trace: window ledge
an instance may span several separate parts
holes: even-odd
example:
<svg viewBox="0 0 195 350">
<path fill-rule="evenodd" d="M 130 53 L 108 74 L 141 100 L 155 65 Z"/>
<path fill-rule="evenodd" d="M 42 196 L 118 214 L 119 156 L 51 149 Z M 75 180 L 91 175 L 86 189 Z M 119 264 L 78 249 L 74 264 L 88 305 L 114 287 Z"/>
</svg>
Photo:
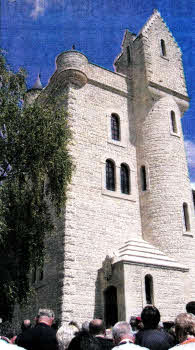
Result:
<svg viewBox="0 0 195 350">
<path fill-rule="evenodd" d="M 141 195 L 144 195 L 150 192 L 150 189 L 146 189 L 148 190 L 140 190 Z"/>
<path fill-rule="evenodd" d="M 172 132 L 170 132 L 171 135 L 176 137 L 180 138 L 180 134 Z"/>
<path fill-rule="evenodd" d="M 184 232 L 183 235 L 184 236 L 190 237 L 193 238 L 194 237 L 192 233 L 188 232 Z"/>
<path fill-rule="evenodd" d="M 169 58 L 165 57 L 167 56 L 160 55 L 160 57 L 168 61 L 169 61 Z"/>
<path fill-rule="evenodd" d="M 110 144 L 120 147 L 125 148 L 126 147 L 124 143 L 120 141 L 110 140 L 109 139 L 108 144 Z"/>
<path fill-rule="evenodd" d="M 107 190 L 106 189 L 102 189 L 102 195 L 106 195 L 107 196 L 121 199 L 129 201 L 136 202 L 135 196 L 131 194 L 123 194 L 119 192 Z"/>
</svg>

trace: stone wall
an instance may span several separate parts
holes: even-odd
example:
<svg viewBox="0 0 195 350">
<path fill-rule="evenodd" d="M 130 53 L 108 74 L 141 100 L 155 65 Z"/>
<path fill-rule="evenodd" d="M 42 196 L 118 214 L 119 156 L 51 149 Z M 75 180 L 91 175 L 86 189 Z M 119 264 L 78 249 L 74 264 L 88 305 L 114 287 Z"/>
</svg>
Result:
<svg viewBox="0 0 195 350">
<path fill-rule="evenodd" d="M 74 144 L 72 148 L 72 153 L 75 160 L 76 169 L 70 189 L 70 195 L 67 203 L 66 212 L 65 245 L 65 269 L 63 315 L 62 319 L 67 320 L 75 317 L 79 320 L 83 321 L 94 316 L 94 309 L 98 311 L 95 304 L 97 290 L 95 288 L 97 277 L 97 272 L 107 254 L 112 255 L 125 240 L 141 235 L 141 228 L 137 182 L 135 146 L 130 143 L 130 134 L 135 132 L 130 121 L 132 117 L 128 112 L 128 105 L 126 97 L 92 84 L 87 84 L 81 90 L 70 89 L 69 102 L 72 128 L 74 132 Z M 132 179 L 132 195 L 120 195 L 120 186 L 119 169 L 122 161 L 130 166 Z M 117 183 L 117 192 L 105 190 L 105 159 L 111 159 L 116 163 Z M 110 135 L 110 121 L 111 113 L 117 113 L 120 118 L 122 133 L 121 142 L 112 142 Z M 101 71 L 98 66 L 97 72 Z"/>
<path fill-rule="evenodd" d="M 126 320 L 129 321 L 131 315 L 140 315 L 143 308 L 146 304 L 145 293 L 145 275 L 148 274 L 152 275 L 153 279 L 154 304 L 159 310 L 161 314 L 161 321 L 173 321 L 178 314 L 185 311 L 185 305 L 186 301 L 185 296 L 185 284 L 184 282 L 186 273 L 180 271 L 149 266 L 140 266 L 125 264 L 124 269 L 125 286 L 126 314 Z"/>
</svg>

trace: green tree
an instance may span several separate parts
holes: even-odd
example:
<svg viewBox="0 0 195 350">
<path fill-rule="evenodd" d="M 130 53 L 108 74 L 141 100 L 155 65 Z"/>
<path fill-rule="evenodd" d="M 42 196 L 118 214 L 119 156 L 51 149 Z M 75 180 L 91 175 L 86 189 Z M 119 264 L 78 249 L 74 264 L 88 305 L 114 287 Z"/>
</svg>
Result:
<svg viewBox="0 0 195 350">
<path fill-rule="evenodd" d="M 0 317 L 11 317 L 13 306 L 15 302 L 21 303 L 25 301 L 30 289 L 29 272 L 35 264 L 40 267 L 43 263 L 44 253 L 44 240 L 45 234 L 53 231 L 53 226 L 48 202 L 54 207 L 57 215 L 59 216 L 66 200 L 67 187 L 71 179 L 73 168 L 72 158 L 68 150 L 71 139 L 71 133 L 68 123 L 67 114 L 63 108 L 53 100 L 46 104 L 35 103 L 30 106 L 24 106 L 23 101 L 26 92 L 25 75 L 24 70 L 20 69 L 18 73 L 13 73 L 6 64 L 4 57 L 1 54 L 0 59 L 0 183 L 0 261 L 0 268 L 1 302 Z"/>
</svg>

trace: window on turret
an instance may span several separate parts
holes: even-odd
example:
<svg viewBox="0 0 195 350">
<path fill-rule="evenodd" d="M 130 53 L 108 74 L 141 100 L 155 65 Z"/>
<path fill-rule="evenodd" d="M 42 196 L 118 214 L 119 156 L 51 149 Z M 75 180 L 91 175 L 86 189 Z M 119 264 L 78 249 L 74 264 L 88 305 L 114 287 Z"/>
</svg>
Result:
<svg viewBox="0 0 195 350">
<path fill-rule="evenodd" d="M 142 167 L 141 165 L 140 171 L 141 183 L 141 187 L 142 191 L 146 191 L 147 189 L 146 173 L 146 169 L 144 165 Z"/>
<path fill-rule="evenodd" d="M 121 193 L 128 194 L 130 193 L 130 172 L 129 168 L 126 164 L 122 163 L 121 166 L 120 172 L 121 188 Z"/>
<path fill-rule="evenodd" d="M 111 117 L 111 136 L 113 140 L 119 141 L 120 139 L 120 123 L 119 116 L 116 114 L 112 114 Z"/>
<path fill-rule="evenodd" d="M 34 284 L 36 282 L 37 272 L 36 265 L 34 265 L 32 272 L 32 283 Z"/>
<path fill-rule="evenodd" d="M 39 281 L 43 280 L 44 276 L 43 268 L 40 268 L 39 271 Z"/>
<path fill-rule="evenodd" d="M 36 264 L 35 264 L 32 271 L 32 282 L 33 284 L 39 281 L 42 281 L 44 277 L 43 267 L 41 267 L 37 268 Z"/>
<path fill-rule="evenodd" d="M 115 166 L 114 162 L 110 160 L 106 160 L 106 189 L 111 191 L 115 191 Z"/>
<path fill-rule="evenodd" d="M 166 55 L 166 49 L 165 42 L 162 38 L 161 41 L 161 55 L 165 57 Z"/>
<path fill-rule="evenodd" d="M 177 133 L 177 128 L 176 119 L 175 112 L 173 111 L 171 111 L 171 130 L 173 133 Z"/>
<path fill-rule="evenodd" d="M 188 233 L 190 230 L 190 223 L 189 216 L 188 205 L 187 203 L 183 203 L 183 213 L 184 221 L 185 229 Z"/>
<path fill-rule="evenodd" d="M 149 274 L 148 273 L 145 277 L 145 289 L 146 303 L 148 304 L 152 304 L 154 303 L 153 292 L 153 277 Z"/>
<path fill-rule="evenodd" d="M 195 190 L 192 190 L 192 196 L 194 207 L 194 212 L 195 210 Z"/>
<path fill-rule="evenodd" d="M 128 66 L 131 62 L 131 53 L 130 48 L 128 45 L 126 49 L 127 49 L 127 60 Z"/>
</svg>

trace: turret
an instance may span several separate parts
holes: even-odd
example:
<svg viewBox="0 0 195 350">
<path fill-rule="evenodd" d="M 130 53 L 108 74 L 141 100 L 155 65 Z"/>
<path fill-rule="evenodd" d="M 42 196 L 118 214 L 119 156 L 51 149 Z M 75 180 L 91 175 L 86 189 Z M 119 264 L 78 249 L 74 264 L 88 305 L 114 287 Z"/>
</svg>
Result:
<svg viewBox="0 0 195 350">
<path fill-rule="evenodd" d="M 39 73 L 35 82 L 35 83 L 31 89 L 27 90 L 25 97 L 25 104 L 27 104 L 28 105 L 33 103 L 40 94 L 43 88 L 42 85 L 40 78 L 40 73 Z"/>
<path fill-rule="evenodd" d="M 184 112 L 188 107 L 188 99 L 183 72 L 180 49 L 162 19 L 158 11 L 154 12 L 133 43 L 134 66 L 133 71 L 136 78 L 134 82 L 134 114 L 136 125 L 136 145 L 138 180 L 143 238 L 168 254 L 178 258 L 184 244 L 189 244 L 189 240 L 194 234 L 192 211 L 192 198 L 185 153 L 181 123 L 181 118 Z"/>
<path fill-rule="evenodd" d="M 64 86 L 70 83 L 76 88 L 80 88 L 84 86 L 87 82 L 87 78 L 86 71 L 87 69 L 88 61 L 87 57 L 83 54 L 75 50 L 72 50 L 61 53 L 57 58 L 56 61 L 56 71 L 50 80 L 51 83 L 63 85 Z"/>
</svg>

